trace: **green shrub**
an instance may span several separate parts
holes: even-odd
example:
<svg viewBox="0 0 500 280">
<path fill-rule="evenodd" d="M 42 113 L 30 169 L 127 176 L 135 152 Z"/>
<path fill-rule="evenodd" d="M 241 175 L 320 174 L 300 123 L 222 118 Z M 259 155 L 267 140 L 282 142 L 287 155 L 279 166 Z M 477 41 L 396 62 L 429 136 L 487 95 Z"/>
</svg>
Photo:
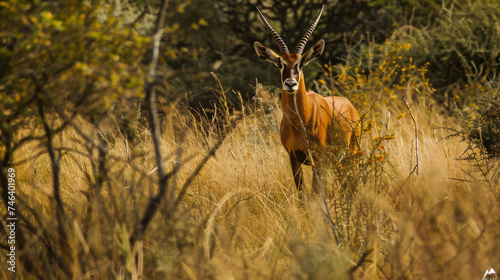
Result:
<svg viewBox="0 0 500 280">
<path fill-rule="evenodd" d="M 481 100 L 479 110 L 478 109 L 479 118 L 474 123 L 470 130 L 470 134 L 468 136 L 468 140 L 477 146 L 482 148 L 487 155 L 493 157 L 500 157 L 500 99 L 491 99 Z"/>
<path fill-rule="evenodd" d="M 483 0 L 469 1 L 458 0 L 448 5 L 443 5 L 435 23 L 425 28 L 417 28 L 404 27 L 394 34 L 395 38 L 407 41 L 412 44 L 411 56 L 415 58 L 417 64 L 430 63 L 428 75 L 432 86 L 437 89 L 439 94 L 435 95 L 440 101 L 447 101 L 450 106 L 451 100 L 457 94 L 455 90 L 456 86 L 461 87 L 465 85 L 475 88 L 481 87 L 485 80 L 492 80 L 498 76 L 500 40 L 500 27 L 498 23 L 500 19 L 500 6 L 495 2 Z M 463 99 L 463 104 L 471 103 L 480 95 L 466 95 L 458 96 Z"/>
<path fill-rule="evenodd" d="M 461 125 L 461 129 L 447 129 L 453 133 L 447 137 L 457 137 L 468 145 L 460 158 L 470 161 L 474 164 L 475 168 L 471 174 L 468 174 L 472 179 L 477 180 L 476 174 L 479 172 L 480 180 L 487 182 L 496 196 L 500 199 L 500 193 L 498 187 L 500 180 L 500 167 L 497 162 L 500 157 L 500 95 L 498 89 L 498 83 L 495 82 L 486 87 L 487 93 L 484 98 L 478 100 L 477 105 L 473 102 L 473 106 L 469 106 L 463 109 L 458 106 L 457 109 Z"/>
</svg>

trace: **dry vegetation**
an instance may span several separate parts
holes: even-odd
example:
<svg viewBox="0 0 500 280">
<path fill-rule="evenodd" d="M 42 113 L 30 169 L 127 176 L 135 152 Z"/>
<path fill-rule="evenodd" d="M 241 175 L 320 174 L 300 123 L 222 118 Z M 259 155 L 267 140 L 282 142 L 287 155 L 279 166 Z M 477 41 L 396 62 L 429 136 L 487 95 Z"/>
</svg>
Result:
<svg viewBox="0 0 500 280">
<path fill-rule="evenodd" d="M 254 19 L 254 3 L 248 0 L 233 11 L 233 1 L 128 1 L 44 1 L 0 1 L 0 14 L 6 31 L 0 34 L 0 186 L 2 190 L 0 230 L 0 279 L 458 279 L 479 279 L 490 267 L 500 271 L 500 186 L 499 141 L 498 33 L 500 10 L 491 0 L 457 1 L 420 7 L 412 0 L 386 4 L 381 1 L 355 1 L 328 5 L 327 16 L 333 18 L 353 8 L 359 20 L 370 13 L 374 20 L 354 21 L 350 32 L 328 29 L 337 22 L 325 19 L 322 33 L 332 41 L 342 40 L 343 44 L 330 46 L 341 61 L 311 65 L 305 70 L 309 87 L 322 95 L 347 96 L 362 115 L 361 150 L 354 155 L 332 149 L 325 157 L 321 183 L 326 195 L 311 194 L 311 167 L 305 169 L 306 192 L 298 193 L 294 185 L 288 158 L 280 140 L 281 104 L 277 88 L 267 86 L 279 73 L 256 65 L 249 38 L 269 36 Z M 16 274 L 7 270 L 8 234 L 6 208 L 9 204 L 7 170 L 16 169 Z M 383 41 L 361 31 L 375 22 L 380 25 Z M 267 12 L 281 11 L 284 1 L 265 1 Z M 258 77 L 251 99 L 241 89 Z M 309 6 L 295 0 L 304 12 L 287 14 L 309 16 Z M 239 38 L 237 50 L 225 45 L 232 38 Z M 382 20 L 388 16 L 400 21 L 394 25 Z M 295 25 L 281 24 L 281 28 L 296 30 Z M 250 23 L 232 23 L 239 18 Z M 243 26 L 249 34 L 235 30 Z M 309 1 L 319 7 L 321 1 Z M 407 26 L 406 14 L 412 16 Z"/>
<path fill-rule="evenodd" d="M 181 279 L 320 279 L 451 278 L 474 279 L 499 263 L 498 246 L 500 213 L 497 188 L 493 190 L 470 161 L 458 160 L 467 146 L 456 138 L 442 140 L 447 133 L 437 127 L 459 127 L 455 119 L 431 114 L 420 104 L 412 104 L 419 131 L 419 161 L 418 174 L 408 175 L 416 163 L 413 123 L 409 115 L 395 117 L 405 110 L 403 103 L 378 110 L 372 127 L 362 140 L 365 153 L 349 172 L 341 173 L 325 170 L 324 183 L 328 190 L 327 202 L 331 220 L 326 217 L 324 203 L 308 193 L 304 203 L 300 201 L 294 186 L 286 154 L 279 141 L 280 110 L 275 98 L 246 108 L 243 119 L 227 135 L 222 145 L 194 179 L 176 212 L 169 211 L 175 193 L 191 175 L 220 134 L 210 130 L 212 120 L 197 120 L 177 111 L 174 106 L 165 108 L 167 117 L 163 127 L 161 146 L 167 171 L 180 166 L 179 172 L 171 179 L 166 200 L 153 220 L 139 247 L 130 247 L 129 238 L 151 195 L 158 191 L 153 181 L 155 162 L 150 132 L 142 126 L 140 112 L 133 122 L 136 136 L 131 142 L 119 129 L 119 123 L 111 121 L 101 127 L 110 155 L 108 177 L 99 199 L 91 199 L 94 176 L 91 165 L 97 163 L 96 151 L 72 128 L 56 136 L 54 146 L 65 148 L 61 161 L 61 191 L 66 210 L 71 218 L 68 224 L 70 264 L 72 273 L 78 277 L 121 278 L 135 277 Z M 27 245 L 31 254 L 44 256 L 42 242 L 51 241 L 56 249 L 60 233 L 55 230 L 57 222 L 50 201 L 52 186 L 50 161 L 46 155 L 32 157 L 40 149 L 33 145 L 27 145 L 14 156 L 17 160 L 31 158 L 16 167 L 19 182 L 18 196 L 25 207 L 25 216 L 42 220 L 40 234 L 49 234 L 47 239 L 31 235 Z M 374 158 L 377 173 L 364 172 L 363 158 Z M 80 120 L 83 134 L 96 136 L 95 128 Z M 397 137 L 391 140 L 375 140 L 371 138 L 384 135 L 386 127 Z M 385 151 L 382 159 L 367 148 L 375 143 Z M 50 273 L 60 278 L 69 269 L 55 265 Z M 20 267 L 17 276 L 31 278 L 25 268 Z M 34 267 L 43 267 L 44 259 L 32 259 Z M 337 240 L 333 234 L 331 222 L 335 223 Z"/>
</svg>

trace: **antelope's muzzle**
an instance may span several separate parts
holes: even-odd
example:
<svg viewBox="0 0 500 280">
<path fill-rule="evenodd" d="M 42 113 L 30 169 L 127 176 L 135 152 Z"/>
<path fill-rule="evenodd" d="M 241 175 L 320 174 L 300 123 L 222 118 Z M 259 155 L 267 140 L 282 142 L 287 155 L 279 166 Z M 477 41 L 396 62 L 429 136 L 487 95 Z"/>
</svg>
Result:
<svg viewBox="0 0 500 280">
<path fill-rule="evenodd" d="M 297 81 L 293 78 L 289 78 L 285 80 L 283 84 L 283 90 L 284 90 L 290 93 L 298 90 L 298 85 Z"/>
</svg>

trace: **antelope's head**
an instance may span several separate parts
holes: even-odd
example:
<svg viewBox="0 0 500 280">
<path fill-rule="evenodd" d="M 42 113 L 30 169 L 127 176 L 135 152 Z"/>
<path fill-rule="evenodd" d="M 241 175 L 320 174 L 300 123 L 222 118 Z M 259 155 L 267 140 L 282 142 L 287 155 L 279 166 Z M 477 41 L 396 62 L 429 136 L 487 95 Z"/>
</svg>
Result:
<svg viewBox="0 0 500 280">
<path fill-rule="evenodd" d="M 269 48 L 257 41 L 254 44 L 255 51 L 261 58 L 271 62 L 277 66 L 280 70 L 281 74 L 282 89 L 288 93 L 293 94 L 298 90 L 303 67 L 320 57 L 324 50 L 325 43 L 323 39 L 320 40 L 305 53 L 303 55 L 303 50 L 307 43 L 310 36 L 319 22 L 324 7 L 324 5 L 315 20 L 301 39 L 297 45 L 293 54 L 289 52 L 288 48 L 283 40 L 279 35 L 270 25 L 257 7 L 258 12 L 267 30 L 273 37 L 279 47 L 281 55 L 279 55 Z"/>
</svg>

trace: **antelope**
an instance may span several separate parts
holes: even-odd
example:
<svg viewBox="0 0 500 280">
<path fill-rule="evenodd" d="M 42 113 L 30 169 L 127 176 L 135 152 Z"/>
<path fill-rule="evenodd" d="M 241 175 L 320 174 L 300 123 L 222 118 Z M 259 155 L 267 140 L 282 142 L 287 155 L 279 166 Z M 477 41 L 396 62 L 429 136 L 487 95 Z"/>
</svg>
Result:
<svg viewBox="0 0 500 280">
<path fill-rule="evenodd" d="M 281 55 L 279 55 L 269 48 L 259 42 L 254 42 L 254 48 L 258 56 L 267 61 L 271 62 L 279 68 L 281 73 L 282 92 L 281 96 L 283 115 L 280 128 L 281 141 L 289 156 L 295 184 L 300 194 L 303 188 L 302 171 L 302 165 L 312 165 L 313 171 L 313 189 L 318 195 L 319 191 L 320 175 L 319 170 L 323 155 L 328 146 L 333 147 L 335 138 L 333 135 L 336 129 L 341 132 L 341 138 L 353 153 L 359 148 L 358 142 L 361 132 L 359 115 L 357 111 L 348 99 L 344 97 L 332 96 L 325 97 L 312 91 L 306 91 L 303 68 L 321 56 L 325 47 L 325 41 L 321 39 L 303 54 L 303 50 L 307 43 L 309 38 L 316 27 L 323 11 L 324 5 L 312 24 L 296 46 L 294 53 L 290 53 L 287 46 L 281 37 L 271 26 L 257 7 L 259 15 L 267 30 L 278 45 Z"/>
</svg>

